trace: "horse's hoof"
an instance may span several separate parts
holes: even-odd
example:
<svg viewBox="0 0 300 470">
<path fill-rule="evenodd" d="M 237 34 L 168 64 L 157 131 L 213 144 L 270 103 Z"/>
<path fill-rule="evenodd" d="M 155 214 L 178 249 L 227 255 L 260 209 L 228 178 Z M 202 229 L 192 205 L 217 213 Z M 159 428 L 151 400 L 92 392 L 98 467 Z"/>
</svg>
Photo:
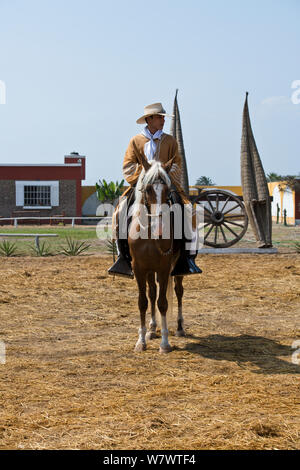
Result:
<svg viewBox="0 0 300 470">
<path fill-rule="evenodd" d="M 166 345 L 168 346 L 160 347 L 159 352 L 162 354 L 170 353 L 172 351 L 172 347 L 170 345 Z"/>
<path fill-rule="evenodd" d="M 146 350 L 146 344 L 144 343 L 138 342 L 135 347 L 135 352 L 142 352 Z"/>
<path fill-rule="evenodd" d="M 182 328 L 182 330 L 177 330 L 175 334 L 175 336 L 179 337 L 183 337 L 186 336 L 185 332 Z"/>
<path fill-rule="evenodd" d="M 147 333 L 146 336 L 146 340 L 152 340 L 157 338 L 157 336 L 156 332 L 152 331 L 151 331 Z"/>
</svg>

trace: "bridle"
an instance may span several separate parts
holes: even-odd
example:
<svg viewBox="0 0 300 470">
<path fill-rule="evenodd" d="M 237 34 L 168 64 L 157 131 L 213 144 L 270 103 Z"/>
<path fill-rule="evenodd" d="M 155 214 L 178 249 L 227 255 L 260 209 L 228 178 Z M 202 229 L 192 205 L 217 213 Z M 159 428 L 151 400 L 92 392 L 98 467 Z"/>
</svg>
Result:
<svg viewBox="0 0 300 470">
<path fill-rule="evenodd" d="M 152 217 L 160 217 L 161 215 L 162 214 L 156 215 L 158 214 L 151 214 L 149 203 L 147 196 L 147 192 L 145 188 L 141 188 L 140 190 L 142 194 L 142 199 L 147 210 L 148 211 L 147 216 L 151 218 Z M 157 178 L 151 185 L 153 186 L 155 184 L 160 184 L 167 185 L 165 181 L 161 178 Z M 169 207 L 172 202 L 171 195 L 171 189 L 169 189 L 166 202 L 169 205 Z"/>
<path fill-rule="evenodd" d="M 147 210 L 147 214 L 145 215 L 151 219 L 157 217 L 159 218 L 162 217 L 162 213 L 158 214 L 151 214 L 150 208 L 149 206 L 149 202 L 147 198 L 147 193 L 145 188 L 141 189 L 142 194 L 142 198 L 144 202 L 144 206 L 145 206 Z M 166 256 L 170 254 L 173 250 L 173 246 L 174 230 L 172 222 L 170 224 L 170 236 L 171 244 L 170 248 L 166 251 L 162 250 L 158 243 L 156 243 L 157 248 L 161 255 Z M 170 187 L 168 192 L 166 202 L 169 206 L 169 208 L 172 203 L 171 193 L 171 189 Z M 153 185 L 156 183 L 160 183 L 166 185 L 166 182 L 161 178 L 160 178 L 156 180 L 151 184 Z M 154 240 L 157 242 L 160 240 L 156 239 Z"/>
</svg>

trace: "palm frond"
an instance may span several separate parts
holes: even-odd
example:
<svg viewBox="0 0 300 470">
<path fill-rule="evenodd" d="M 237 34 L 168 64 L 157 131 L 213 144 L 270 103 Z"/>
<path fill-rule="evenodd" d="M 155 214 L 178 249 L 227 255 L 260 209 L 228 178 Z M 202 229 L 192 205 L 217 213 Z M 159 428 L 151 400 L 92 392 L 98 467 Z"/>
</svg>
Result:
<svg viewBox="0 0 300 470">
<path fill-rule="evenodd" d="M 122 189 L 124 184 L 124 180 L 122 180 L 119 184 L 118 181 L 114 182 L 112 181 L 108 183 L 105 179 L 101 179 L 103 181 L 99 180 L 99 183 L 95 183 L 96 191 L 98 199 L 101 202 L 108 201 L 112 202 L 119 197 L 122 193 Z"/>
</svg>

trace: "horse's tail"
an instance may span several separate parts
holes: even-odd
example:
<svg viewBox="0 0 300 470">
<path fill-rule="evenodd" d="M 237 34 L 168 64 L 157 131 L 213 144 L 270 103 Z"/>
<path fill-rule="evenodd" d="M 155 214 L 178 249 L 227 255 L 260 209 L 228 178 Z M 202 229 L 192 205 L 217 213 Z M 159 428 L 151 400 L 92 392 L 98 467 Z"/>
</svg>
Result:
<svg viewBox="0 0 300 470">
<path fill-rule="evenodd" d="M 167 291 L 167 299 L 168 303 L 167 316 L 170 318 L 172 318 L 173 314 L 173 278 L 170 274 L 169 277 Z"/>
</svg>

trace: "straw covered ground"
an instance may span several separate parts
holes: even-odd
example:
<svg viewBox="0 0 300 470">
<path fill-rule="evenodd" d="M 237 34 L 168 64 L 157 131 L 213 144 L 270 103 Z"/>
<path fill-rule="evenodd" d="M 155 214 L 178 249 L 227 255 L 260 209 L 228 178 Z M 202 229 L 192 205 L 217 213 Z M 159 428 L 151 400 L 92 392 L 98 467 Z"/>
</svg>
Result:
<svg viewBox="0 0 300 470">
<path fill-rule="evenodd" d="M 158 353 L 160 339 L 153 340 L 143 354 L 133 352 L 139 324 L 136 281 L 109 278 L 106 273 L 112 259 L 105 255 L 90 255 L 71 258 L 60 256 L 46 258 L 30 257 L 1 258 L 0 289 L 1 340 L 6 344 L 6 364 L 0 364 L 0 449 L 283 449 L 300 449 L 300 366 L 294 363 L 298 356 L 291 346 L 293 342 L 300 339 L 299 311 L 300 297 L 300 262 L 297 253 L 281 253 L 274 255 L 204 255 L 197 257 L 204 274 L 185 279 L 184 312 L 187 337 L 174 337 L 176 313 L 174 297 L 174 312 L 170 322 L 170 342 L 175 350 L 164 356 Z"/>
</svg>

